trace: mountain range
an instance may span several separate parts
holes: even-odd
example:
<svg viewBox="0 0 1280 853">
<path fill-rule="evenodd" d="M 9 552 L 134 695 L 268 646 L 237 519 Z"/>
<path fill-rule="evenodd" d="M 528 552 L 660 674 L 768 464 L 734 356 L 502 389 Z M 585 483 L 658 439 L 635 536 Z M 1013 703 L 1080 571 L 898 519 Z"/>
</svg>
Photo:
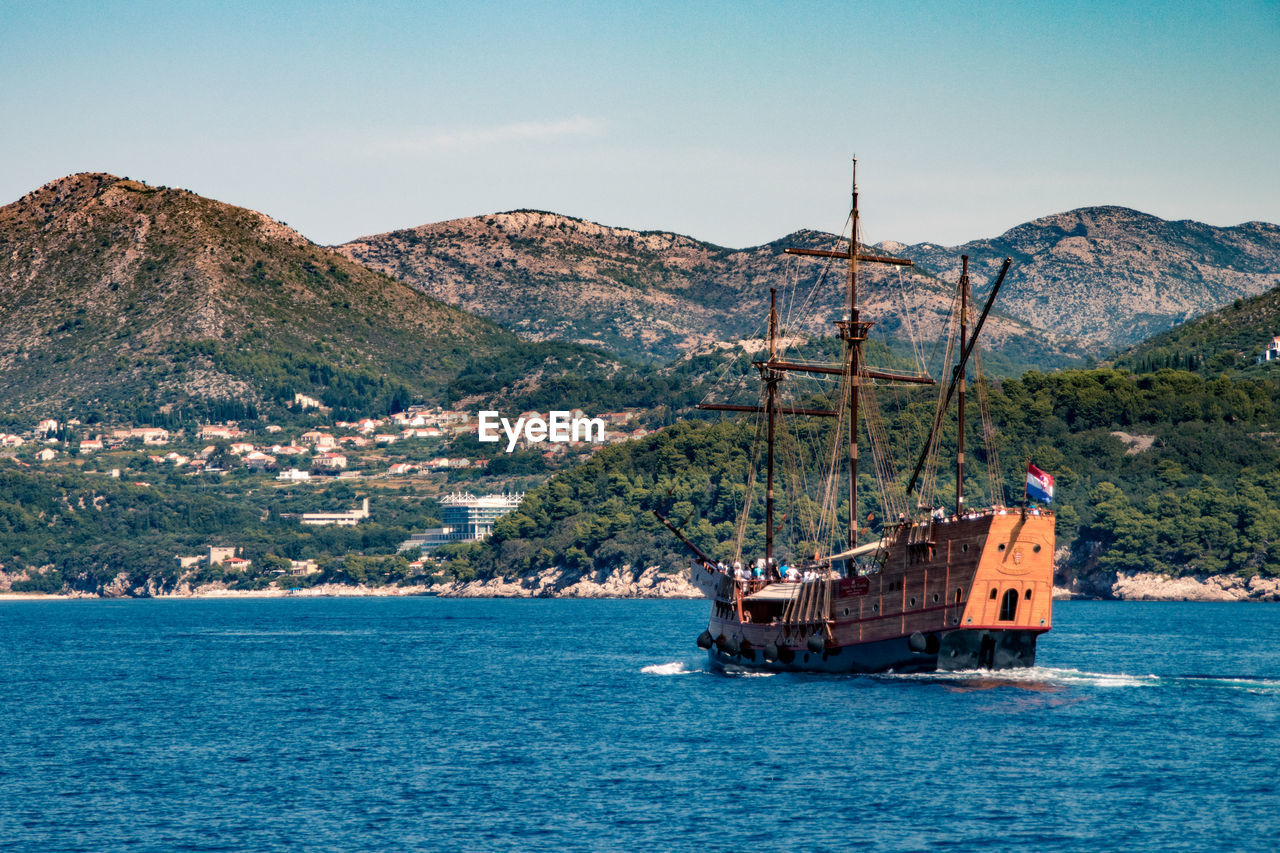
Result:
<svg viewBox="0 0 1280 853">
<path fill-rule="evenodd" d="M 337 248 L 348 257 L 412 284 L 439 299 L 492 319 L 529 338 L 589 341 L 631 356 L 664 358 L 694 349 L 707 340 L 759 335 L 770 286 L 815 298 L 799 331 L 827 335 L 844 306 L 838 266 L 818 259 L 783 255 L 784 247 L 841 249 L 848 244 L 837 235 L 803 230 L 771 243 L 746 249 L 726 249 L 676 234 L 613 228 L 547 212 L 517 211 L 431 224 L 358 239 Z M 1254 222 L 1226 229 L 1188 221 L 1172 222 L 1122 207 L 1092 207 L 1049 216 L 1016 227 L 997 238 L 953 246 L 882 242 L 874 250 L 915 260 L 914 270 L 864 264 L 860 308 L 881 320 L 883 332 L 900 339 L 910 336 L 903 309 L 915 316 L 917 336 L 934 339 L 947 313 L 962 254 L 969 254 L 976 292 L 981 296 L 1005 256 L 1014 260 L 994 318 L 984 333 L 986 346 L 1024 364 L 1061 364 L 1087 356 L 1100 357 L 1217 306 L 1280 285 L 1280 226 Z"/>
<path fill-rule="evenodd" d="M 1238 298 L 1252 296 L 1280 285 L 1280 226 L 1256 221 L 1222 229 L 1190 220 L 1170 221 L 1123 207 L 1105 206 L 1084 208 L 1044 217 L 1018 226 L 993 239 L 972 241 L 959 246 L 883 244 L 884 248 L 906 255 L 947 281 L 959 275 L 959 255 L 969 254 L 974 272 L 991 275 L 1006 255 L 1015 261 L 999 302 L 1005 311 L 1039 328 L 1051 328 L 1093 342 L 1096 354 L 1125 347 Z"/>
<path fill-rule="evenodd" d="M 343 411 L 388 411 L 411 400 L 508 399 L 530 403 L 571 391 L 620 405 L 629 386 L 655 400 L 713 370 L 725 342 L 762 337 L 769 289 L 806 308 L 784 311 L 784 332 L 828 336 L 844 307 L 840 264 L 784 254 L 786 246 L 841 250 L 840 236 L 803 230 L 763 246 L 733 250 L 672 233 L 613 228 L 553 213 L 518 211 L 431 224 L 323 248 L 264 214 L 177 190 L 96 172 L 59 178 L 0 210 L 0 404 L 7 413 L 107 410 L 127 415 L 231 399 L 252 407 L 284 407 L 301 392 Z M 995 239 L 951 247 L 881 243 L 873 251 L 914 258 L 914 269 L 864 264 L 860 306 L 901 354 L 915 342 L 935 340 L 948 315 L 959 253 L 970 254 L 979 297 L 1004 256 L 1014 257 L 1013 270 L 984 334 L 985 345 L 1009 367 L 1058 365 L 1103 356 L 1152 332 L 1280 284 L 1280 227 L 1257 222 L 1224 229 L 1192 222 L 1170 222 L 1123 208 L 1103 207 L 1058 214 L 1016 227 Z M 703 359 L 697 367 L 658 369 L 657 365 L 694 354 Z"/>
<path fill-rule="evenodd" d="M 669 232 L 639 232 L 540 211 L 517 211 L 432 224 L 356 240 L 336 248 L 355 261 L 409 283 L 436 298 L 498 322 L 530 340 L 570 340 L 604 347 L 628 357 L 661 362 L 718 342 L 763 336 L 771 288 L 780 289 L 780 304 L 803 303 L 784 317 L 784 334 L 831 335 L 845 308 L 844 270 L 838 261 L 784 254 L 786 247 L 847 251 L 847 241 L 832 234 L 802 230 L 768 244 L 744 249 L 728 249 Z M 863 264 L 858 307 L 879 322 L 877 332 L 908 350 L 911 337 L 931 342 L 940 338 L 951 309 L 953 285 L 902 267 Z M 996 312 L 984 334 L 987 347 L 1024 363 L 1044 363 L 1044 353 L 1068 362 L 1088 353 L 1076 340 Z"/>
</svg>

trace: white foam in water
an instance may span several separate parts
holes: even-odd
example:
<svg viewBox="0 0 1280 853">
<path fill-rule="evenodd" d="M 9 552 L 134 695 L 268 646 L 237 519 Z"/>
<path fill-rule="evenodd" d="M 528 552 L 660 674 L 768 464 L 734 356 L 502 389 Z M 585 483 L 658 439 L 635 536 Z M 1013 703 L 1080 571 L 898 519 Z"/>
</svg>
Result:
<svg viewBox="0 0 1280 853">
<path fill-rule="evenodd" d="M 1095 673 L 1076 670 L 1038 667 L 998 670 L 964 670 L 882 676 L 876 677 L 883 677 L 963 683 L 969 683 L 979 679 L 985 682 L 1006 682 L 1013 686 L 1024 684 L 1064 685 L 1071 684 L 1088 685 L 1098 687 L 1143 687 L 1154 686 L 1160 679 L 1155 675 L 1137 676 L 1121 673 Z"/>
<path fill-rule="evenodd" d="M 642 673 L 657 675 L 680 675 L 693 673 L 696 670 L 689 670 L 683 662 L 672 662 L 663 664 L 655 664 L 646 666 L 641 669 Z"/>
</svg>

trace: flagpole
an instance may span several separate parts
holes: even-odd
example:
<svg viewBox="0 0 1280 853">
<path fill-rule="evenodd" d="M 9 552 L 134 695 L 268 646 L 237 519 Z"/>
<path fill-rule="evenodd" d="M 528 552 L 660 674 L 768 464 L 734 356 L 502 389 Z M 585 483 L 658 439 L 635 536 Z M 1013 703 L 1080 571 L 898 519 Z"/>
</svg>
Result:
<svg viewBox="0 0 1280 853">
<path fill-rule="evenodd" d="M 1029 499 L 1029 490 L 1027 481 L 1030 465 L 1030 458 L 1028 455 L 1025 459 L 1022 471 L 1022 476 L 1024 487 L 1024 493 L 1022 505 L 1022 517 L 1025 518 L 1028 509 Z"/>
</svg>

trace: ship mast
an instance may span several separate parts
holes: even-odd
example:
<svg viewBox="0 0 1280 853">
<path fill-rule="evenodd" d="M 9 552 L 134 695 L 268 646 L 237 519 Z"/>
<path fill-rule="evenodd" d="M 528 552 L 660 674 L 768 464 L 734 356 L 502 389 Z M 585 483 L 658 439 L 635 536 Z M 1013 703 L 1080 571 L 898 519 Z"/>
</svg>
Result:
<svg viewBox="0 0 1280 853">
<path fill-rule="evenodd" d="M 857 302 L 858 246 L 859 217 L 856 172 L 857 161 L 854 157 L 852 171 L 850 247 L 848 257 L 847 285 L 848 289 L 849 320 L 840 326 L 848 357 L 849 416 L 849 449 L 848 453 L 849 497 L 849 519 L 847 539 L 848 549 L 854 549 L 857 544 L 858 521 L 857 480 L 859 456 L 859 389 L 863 346 L 870 323 L 860 323 Z"/>
<path fill-rule="evenodd" d="M 767 451 L 766 514 L 766 571 L 770 571 L 773 565 L 774 537 L 774 512 L 775 498 L 774 485 L 775 431 L 777 408 L 778 383 L 783 374 L 779 371 L 770 367 L 760 367 L 761 376 L 766 386 Z M 770 288 L 771 295 L 768 332 L 769 360 L 770 364 L 776 360 L 778 317 L 776 307 L 776 288 Z"/>
<path fill-rule="evenodd" d="M 820 373 L 840 373 L 846 380 L 849 396 L 849 446 L 848 450 L 849 514 L 847 545 L 851 550 L 858 545 L 858 501 L 859 429 L 860 423 L 859 394 L 862 381 L 878 379 L 902 382 L 932 384 L 933 380 L 926 375 L 906 375 L 866 369 L 863 363 L 863 347 L 873 322 L 861 320 L 858 304 L 858 261 L 913 267 L 913 262 L 905 259 L 859 253 L 859 232 L 860 224 L 856 175 L 857 158 L 854 158 L 851 196 L 850 235 L 847 252 L 839 252 L 811 249 L 790 248 L 785 250 L 789 254 L 836 258 L 847 260 L 847 295 L 848 319 L 836 323 L 845 347 L 843 365 L 837 369 L 815 367 L 771 359 L 770 366 L 783 370 Z"/>
<path fill-rule="evenodd" d="M 962 361 L 958 366 L 958 443 L 956 465 L 956 516 L 964 516 L 964 494 L 963 487 L 965 456 L 965 406 L 966 384 L 966 364 Z M 959 344 L 961 354 L 965 352 L 967 333 L 967 310 L 969 291 L 968 256 L 962 255 L 962 272 L 960 280 L 960 295 L 961 303 L 959 333 Z"/>
<path fill-rule="evenodd" d="M 822 365 L 798 362 L 779 357 L 778 318 L 776 307 L 776 288 L 771 289 L 767 360 L 753 362 L 765 384 L 765 405 L 699 403 L 696 408 L 704 410 L 757 413 L 766 415 L 767 431 L 766 538 L 766 560 L 773 561 L 774 468 L 777 416 L 782 414 L 836 418 L 838 411 L 779 406 L 778 385 L 787 372 L 838 375 L 845 379 L 849 395 L 849 448 L 848 452 L 849 516 L 847 543 L 850 549 L 857 546 L 858 527 L 859 393 L 862 380 L 935 384 L 929 375 L 870 369 L 864 366 L 863 347 L 873 322 L 861 320 L 857 299 L 859 262 L 911 267 L 913 262 L 905 259 L 859 252 L 858 232 L 860 226 L 855 158 L 853 162 L 849 242 L 845 251 L 787 247 L 786 254 L 844 260 L 847 264 L 847 319 L 836 323 L 844 344 L 844 357 L 839 365 Z"/>
</svg>

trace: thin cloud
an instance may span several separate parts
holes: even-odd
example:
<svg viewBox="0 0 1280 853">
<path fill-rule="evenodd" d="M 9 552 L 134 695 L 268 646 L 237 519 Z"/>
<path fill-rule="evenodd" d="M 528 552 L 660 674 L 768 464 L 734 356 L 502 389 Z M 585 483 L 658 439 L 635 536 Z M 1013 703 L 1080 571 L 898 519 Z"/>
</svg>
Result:
<svg viewBox="0 0 1280 853">
<path fill-rule="evenodd" d="M 603 120 L 579 116 L 556 120 L 520 122 L 485 128 L 474 128 L 438 131 L 392 139 L 381 140 L 374 145 L 374 150 L 380 153 L 408 153 L 424 155 L 523 142 L 539 142 L 574 137 L 589 137 L 601 135 L 606 127 Z"/>
</svg>

